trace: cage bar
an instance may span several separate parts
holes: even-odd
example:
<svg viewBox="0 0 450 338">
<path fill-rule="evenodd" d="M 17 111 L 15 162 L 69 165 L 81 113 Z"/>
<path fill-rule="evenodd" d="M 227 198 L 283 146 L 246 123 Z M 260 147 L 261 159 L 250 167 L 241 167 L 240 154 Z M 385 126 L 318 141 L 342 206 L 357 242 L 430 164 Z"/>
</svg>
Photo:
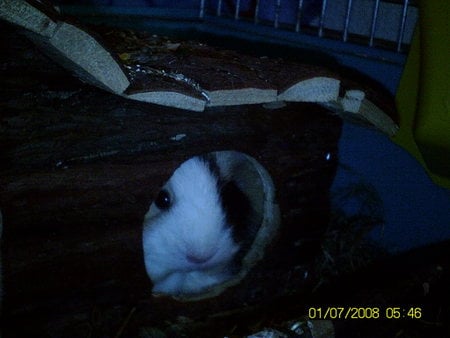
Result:
<svg viewBox="0 0 450 338">
<path fill-rule="evenodd" d="M 298 0 L 294 9 L 295 13 L 288 13 L 287 22 L 282 21 L 285 13 L 291 6 L 286 6 L 286 1 L 276 0 L 269 2 L 273 9 L 271 18 L 266 15 L 272 11 L 261 11 L 261 0 L 256 0 L 252 2 L 254 6 L 251 20 L 255 25 L 260 24 L 278 29 L 284 23 L 289 23 L 283 29 L 299 33 L 312 34 L 304 30 L 304 25 L 317 29 L 317 37 L 324 37 L 326 29 L 334 30 L 334 34 L 330 34 L 329 39 L 339 39 L 345 43 L 349 42 L 349 35 L 353 33 L 363 38 L 365 42 L 359 42 L 359 44 L 367 44 L 373 48 L 376 39 L 387 40 L 383 48 L 402 53 L 402 48 L 405 39 L 410 39 L 410 30 L 409 23 L 414 24 L 416 19 L 416 2 L 409 0 L 388 1 L 378 0 L 365 1 L 363 5 L 374 11 L 368 15 L 371 22 L 367 32 L 361 33 L 366 27 L 351 27 L 350 22 L 361 26 L 361 20 L 353 20 L 357 7 L 363 4 L 352 0 L 339 0 L 335 3 L 327 0 L 322 0 L 320 4 L 319 13 L 313 13 L 313 22 L 307 22 L 306 12 L 308 3 L 303 0 Z M 214 8 L 210 8 L 205 0 L 200 0 L 198 16 L 201 21 L 208 13 L 218 18 L 223 17 L 232 18 L 236 21 L 241 20 L 241 13 L 243 4 L 241 0 L 232 1 L 234 8 L 225 7 L 224 0 L 218 0 Z M 393 31 L 397 30 L 399 34 L 392 36 L 387 36 L 385 30 L 379 36 L 380 20 L 384 20 L 383 13 L 388 7 L 399 12 L 399 20 L 390 18 L 388 30 Z M 339 19 L 339 14 L 343 12 L 343 19 Z M 411 41 L 405 41 L 406 46 Z M 318 24 L 314 23 L 317 18 Z"/>
<path fill-rule="evenodd" d="M 236 5 L 234 17 L 235 20 L 239 20 L 240 18 L 239 14 L 240 12 L 240 0 L 237 0 L 236 3 Z"/>
<path fill-rule="evenodd" d="M 199 17 L 201 19 L 203 19 L 205 14 L 205 0 L 200 0 Z"/>
<path fill-rule="evenodd" d="M 407 14 L 409 2 L 408 0 L 404 0 L 402 13 L 402 17 L 399 31 L 397 45 L 397 52 L 401 52 L 401 48 L 403 40 L 404 33 L 405 29 L 406 21 Z"/>
<path fill-rule="evenodd" d="M 275 9 L 275 13 L 274 28 L 278 29 L 279 25 L 279 19 L 281 8 L 281 0 L 277 0 L 276 3 Z"/>
<path fill-rule="evenodd" d="M 222 13 L 222 0 L 218 0 L 216 12 L 216 16 L 221 17 Z"/>
<path fill-rule="evenodd" d="M 369 41 L 369 46 L 371 47 L 373 46 L 375 33 L 378 16 L 380 3 L 380 0 L 375 0 L 374 7 L 373 15 L 372 20 L 371 29 Z"/>
<path fill-rule="evenodd" d="M 255 6 L 254 19 L 254 23 L 257 24 L 258 24 L 259 6 L 260 8 L 260 0 L 257 0 Z"/>
<path fill-rule="evenodd" d="M 323 36 L 323 32 L 325 21 L 325 16 L 327 4 L 327 0 L 323 0 L 322 5 L 321 13 L 320 17 L 320 21 L 318 33 L 318 36 L 321 37 Z"/>
<path fill-rule="evenodd" d="M 299 0 L 298 2 L 297 15 L 295 31 L 298 32 L 300 32 L 301 28 L 302 12 L 303 4 L 303 0 Z"/>
<path fill-rule="evenodd" d="M 344 26 L 343 34 L 342 38 L 344 42 L 347 42 L 348 38 L 348 31 L 350 19 L 351 13 L 352 4 L 352 0 L 348 0 Z"/>
</svg>

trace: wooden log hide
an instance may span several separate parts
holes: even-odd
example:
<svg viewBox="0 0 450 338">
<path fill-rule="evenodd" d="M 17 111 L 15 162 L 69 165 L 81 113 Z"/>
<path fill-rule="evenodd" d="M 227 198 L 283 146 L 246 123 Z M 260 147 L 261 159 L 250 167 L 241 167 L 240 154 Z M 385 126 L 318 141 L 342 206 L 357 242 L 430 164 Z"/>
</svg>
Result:
<svg viewBox="0 0 450 338">
<path fill-rule="evenodd" d="M 278 109 L 269 109 L 259 105 L 208 108 L 205 112 L 196 113 L 131 101 L 83 84 L 43 56 L 6 26 L 0 56 L 3 66 L 1 75 L 0 106 L 1 139 L 0 202 L 4 224 L 3 248 L 5 300 L 3 316 L 5 335 L 15 337 L 48 336 L 52 337 L 123 336 L 136 337 L 144 327 L 156 328 L 168 334 L 174 330 L 172 324 L 184 317 L 183 330 L 190 332 L 209 315 L 220 319 L 225 326 L 212 334 L 226 334 L 231 327 L 239 325 L 233 316 L 239 308 L 256 314 L 275 302 L 286 301 L 289 306 L 298 306 L 299 298 L 287 300 L 290 294 L 308 295 L 312 278 L 304 278 L 316 256 L 321 236 L 329 221 L 328 191 L 337 167 L 337 144 L 341 128 L 340 119 L 315 104 L 293 103 Z M 141 239 L 143 217 L 159 189 L 181 163 L 192 156 L 219 150 L 236 150 L 254 157 L 272 175 L 282 216 L 281 231 L 266 254 L 266 259 L 254 269 L 243 282 L 213 299 L 184 303 L 166 297 L 156 298 L 151 295 L 151 283 L 144 270 Z"/>
</svg>

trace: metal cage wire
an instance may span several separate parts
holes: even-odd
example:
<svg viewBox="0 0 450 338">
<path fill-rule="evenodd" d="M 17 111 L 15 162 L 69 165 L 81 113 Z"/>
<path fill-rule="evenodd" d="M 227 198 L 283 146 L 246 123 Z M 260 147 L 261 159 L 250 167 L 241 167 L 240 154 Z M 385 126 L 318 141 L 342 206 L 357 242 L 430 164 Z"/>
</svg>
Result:
<svg viewBox="0 0 450 338">
<path fill-rule="evenodd" d="M 271 25 L 275 29 L 283 29 L 335 39 L 339 39 L 345 42 L 351 41 L 373 47 L 377 45 L 375 41 L 386 42 L 382 47 L 400 52 L 404 51 L 403 47 L 410 44 L 413 30 L 417 20 L 418 12 L 416 4 L 408 0 L 387 1 L 377 0 L 339 0 L 335 1 L 321 0 L 275 0 L 271 1 L 273 16 L 269 17 L 261 13 L 261 4 L 270 5 L 269 1 L 255 0 L 253 4 L 251 17 L 242 15 L 243 5 L 240 0 L 234 1 L 234 11 L 226 10 L 224 1 L 218 0 L 211 4 L 204 0 L 199 1 L 199 19 L 204 19 L 206 15 L 220 17 L 225 17 L 239 21 L 252 21 L 256 25 Z M 318 7 L 317 17 L 305 21 L 305 5 L 314 1 Z M 282 16 L 284 8 L 292 11 L 294 1 L 296 13 L 291 13 L 291 20 L 283 20 Z M 364 27 L 364 23 L 370 22 L 370 26 Z M 392 37 L 393 32 L 397 32 L 395 38 Z M 356 37 L 351 39 L 350 36 Z"/>
</svg>

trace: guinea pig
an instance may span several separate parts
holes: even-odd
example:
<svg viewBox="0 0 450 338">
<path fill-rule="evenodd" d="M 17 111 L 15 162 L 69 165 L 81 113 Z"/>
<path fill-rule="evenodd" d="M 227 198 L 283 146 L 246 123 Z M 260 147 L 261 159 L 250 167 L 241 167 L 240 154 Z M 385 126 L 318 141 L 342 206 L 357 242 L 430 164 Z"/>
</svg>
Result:
<svg viewBox="0 0 450 338">
<path fill-rule="evenodd" d="M 232 166 L 224 159 L 218 160 L 217 155 L 210 154 L 191 158 L 178 167 L 159 193 L 146 214 L 143 227 L 143 248 L 146 271 L 153 283 L 153 292 L 181 296 L 201 293 L 232 278 L 239 270 L 242 257 L 250 245 L 258 229 L 257 222 L 250 221 L 253 213 L 251 201 L 231 175 Z"/>
</svg>

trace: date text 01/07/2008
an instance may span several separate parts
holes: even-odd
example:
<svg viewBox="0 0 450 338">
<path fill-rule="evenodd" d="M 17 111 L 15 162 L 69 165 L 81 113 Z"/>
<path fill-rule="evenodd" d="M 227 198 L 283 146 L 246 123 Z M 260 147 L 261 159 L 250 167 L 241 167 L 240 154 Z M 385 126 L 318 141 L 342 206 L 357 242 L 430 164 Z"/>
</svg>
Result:
<svg viewBox="0 0 450 338">
<path fill-rule="evenodd" d="M 308 307 L 308 316 L 310 320 L 319 319 L 337 320 L 342 319 L 420 319 L 422 316 L 422 309 L 419 307 L 387 307 L 383 308 L 379 307 L 348 307 L 331 306 L 327 307 Z"/>
</svg>

